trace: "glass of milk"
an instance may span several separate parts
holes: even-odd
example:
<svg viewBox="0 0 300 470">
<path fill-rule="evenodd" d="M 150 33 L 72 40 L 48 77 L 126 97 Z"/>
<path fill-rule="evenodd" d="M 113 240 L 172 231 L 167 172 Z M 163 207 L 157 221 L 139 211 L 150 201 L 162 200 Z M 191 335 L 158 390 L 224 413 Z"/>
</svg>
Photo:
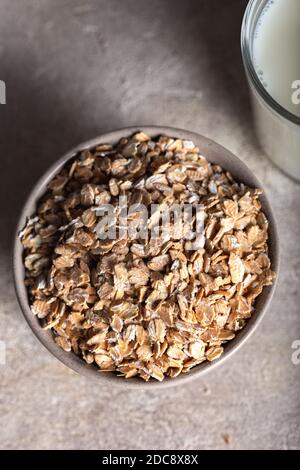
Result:
<svg viewBox="0 0 300 470">
<path fill-rule="evenodd" d="M 244 64 L 251 91 L 255 123 L 258 136 L 264 150 L 271 160 L 287 174 L 300 182 L 300 0 L 250 0 L 244 17 L 241 36 L 242 52 Z"/>
</svg>

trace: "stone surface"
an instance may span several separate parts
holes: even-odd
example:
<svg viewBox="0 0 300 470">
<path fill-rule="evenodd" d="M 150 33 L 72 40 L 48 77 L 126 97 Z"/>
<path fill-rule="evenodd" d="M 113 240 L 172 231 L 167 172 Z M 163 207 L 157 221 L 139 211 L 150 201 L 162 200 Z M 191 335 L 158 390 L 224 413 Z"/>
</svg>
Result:
<svg viewBox="0 0 300 470">
<path fill-rule="evenodd" d="M 300 227 L 300 187 L 278 171 L 261 153 L 252 130 L 250 106 L 239 52 L 239 31 L 245 0 L 193 0 L 153 0 L 98 1 L 60 0 L 0 0 L 0 79 L 5 80 L 7 88 L 7 105 L 0 105 L 0 221 L 0 340 L 6 344 L 6 365 L 0 365 L 0 447 L 24 449 L 154 448 L 197 449 L 233 448 L 300 449 L 300 366 L 291 364 L 292 342 L 300 337 L 299 305 Z M 11 271 L 11 245 L 17 216 L 28 191 L 45 169 L 69 148 L 104 131 L 135 124 L 159 124 L 185 128 L 202 133 L 224 145 L 245 161 L 261 180 L 272 202 L 278 220 L 281 243 L 281 272 L 277 292 L 263 323 L 241 350 L 229 361 L 203 379 L 184 386 L 161 391 L 127 392 L 103 387 L 76 375 L 48 354 L 35 338 L 23 320 L 14 293 Z M 231 444 L 226 444 L 223 434 L 231 435 Z"/>
</svg>

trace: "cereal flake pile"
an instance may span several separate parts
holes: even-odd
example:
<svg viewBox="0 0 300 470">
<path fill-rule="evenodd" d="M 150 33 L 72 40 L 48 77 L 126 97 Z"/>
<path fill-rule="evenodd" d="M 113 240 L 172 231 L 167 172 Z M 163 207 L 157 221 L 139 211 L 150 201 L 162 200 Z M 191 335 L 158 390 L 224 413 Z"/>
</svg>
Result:
<svg viewBox="0 0 300 470">
<path fill-rule="evenodd" d="M 192 142 L 163 136 L 152 138 L 140 132 L 128 138 L 122 138 L 117 145 L 102 144 L 92 149 L 83 151 L 67 163 L 48 185 L 47 191 L 39 202 L 36 213 L 28 220 L 20 235 L 24 249 L 25 279 L 32 311 L 39 319 L 43 328 L 50 329 L 57 344 L 66 351 L 72 351 L 90 364 L 94 363 L 102 371 L 113 371 L 127 378 L 138 376 L 147 381 L 151 378 L 161 381 L 166 377 L 174 377 L 205 361 L 213 361 L 221 356 L 224 344 L 234 338 L 237 331 L 242 329 L 255 310 L 255 300 L 274 278 L 268 255 L 268 221 L 261 209 L 260 191 L 235 182 L 228 172 L 206 160 Z M 173 204 L 201 204 L 204 212 L 204 239 L 192 250 L 190 240 L 173 237 L 176 230 L 171 221 L 169 229 L 159 237 L 144 239 L 126 234 L 114 239 L 100 239 L 97 232 L 99 218 L 97 210 L 108 203 L 118 212 L 120 195 L 127 196 L 129 204 L 158 205 L 162 212 Z M 149 230 L 158 216 L 149 212 L 147 226 Z M 139 218 L 133 212 L 131 219 Z M 197 228 L 189 225 L 189 230 Z"/>
</svg>

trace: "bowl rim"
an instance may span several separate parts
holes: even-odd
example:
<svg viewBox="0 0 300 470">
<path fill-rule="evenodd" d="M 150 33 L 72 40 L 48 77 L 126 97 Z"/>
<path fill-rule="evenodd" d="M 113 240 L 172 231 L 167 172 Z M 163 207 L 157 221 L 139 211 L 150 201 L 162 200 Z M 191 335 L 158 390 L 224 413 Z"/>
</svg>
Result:
<svg viewBox="0 0 300 470">
<path fill-rule="evenodd" d="M 252 180 L 250 185 L 263 189 L 261 183 L 247 165 L 231 152 L 216 142 L 198 133 L 172 127 L 152 125 L 142 125 L 122 128 L 101 134 L 74 147 L 53 163 L 42 175 L 33 187 L 28 196 L 19 215 L 14 239 L 13 254 L 13 277 L 15 290 L 21 311 L 27 323 L 34 334 L 47 350 L 62 363 L 76 372 L 86 377 L 90 377 L 105 385 L 111 384 L 118 387 L 130 389 L 142 389 L 165 388 L 185 384 L 204 375 L 229 359 L 245 342 L 254 332 L 262 320 L 269 306 L 275 291 L 279 272 L 279 243 L 276 220 L 267 196 L 264 190 L 260 200 L 269 221 L 269 248 L 271 240 L 272 249 L 270 255 L 272 269 L 277 273 L 276 277 L 272 285 L 263 289 L 264 296 L 259 307 L 255 311 L 242 330 L 238 332 L 235 338 L 226 344 L 224 352 L 220 358 L 212 362 L 206 361 L 191 369 L 188 373 L 180 375 L 174 378 L 166 378 L 161 382 L 150 379 L 147 383 L 138 378 L 124 379 L 111 372 L 98 372 L 95 366 L 90 366 L 72 352 L 64 352 L 54 341 L 50 331 L 46 332 L 40 325 L 38 319 L 32 312 L 29 305 L 27 292 L 24 282 L 24 268 L 22 256 L 23 250 L 18 234 L 23 229 L 26 220 L 32 213 L 37 201 L 44 192 L 47 184 L 66 162 L 72 158 L 80 151 L 91 148 L 100 143 L 115 143 L 122 137 L 131 135 L 141 130 L 152 137 L 163 134 L 192 141 L 207 148 L 202 154 L 210 161 L 210 157 L 206 155 L 207 151 L 211 151 L 225 161 L 224 167 L 234 176 L 235 171 L 245 174 L 245 180 Z M 228 162 L 235 170 L 226 167 Z"/>
</svg>

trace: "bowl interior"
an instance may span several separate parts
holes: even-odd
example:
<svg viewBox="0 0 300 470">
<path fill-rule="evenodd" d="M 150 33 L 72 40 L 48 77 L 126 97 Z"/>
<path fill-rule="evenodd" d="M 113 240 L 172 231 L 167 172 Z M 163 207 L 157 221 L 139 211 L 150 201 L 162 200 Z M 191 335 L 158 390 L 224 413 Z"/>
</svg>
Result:
<svg viewBox="0 0 300 470">
<path fill-rule="evenodd" d="M 102 382 L 111 383 L 115 385 L 130 388 L 166 387 L 186 382 L 211 370 L 230 356 L 234 351 L 238 349 L 253 331 L 261 319 L 270 301 L 276 285 L 276 279 L 271 287 L 265 287 L 262 293 L 258 298 L 255 305 L 255 311 L 243 329 L 238 332 L 235 338 L 225 345 L 224 352 L 220 359 L 213 362 L 206 361 L 192 369 L 187 373 L 172 379 L 167 378 L 161 383 L 151 379 L 147 384 L 138 378 L 126 380 L 110 372 L 99 373 L 95 366 L 88 365 L 81 359 L 74 354 L 65 352 L 54 342 L 50 331 L 42 329 L 37 318 L 30 310 L 27 293 L 24 283 L 24 269 L 22 257 L 23 249 L 18 236 L 19 231 L 24 227 L 27 218 L 35 212 L 37 202 L 44 192 L 48 183 L 67 161 L 76 155 L 80 150 L 91 148 L 100 143 L 107 143 L 116 144 L 121 137 L 130 135 L 141 130 L 152 137 L 162 134 L 184 139 L 192 140 L 200 148 L 200 152 L 211 162 L 218 164 L 230 172 L 237 181 L 242 182 L 251 187 L 262 187 L 258 180 L 246 165 L 229 151 L 207 138 L 198 134 L 174 128 L 153 126 L 142 126 L 140 127 L 130 127 L 108 133 L 84 143 L 78 146 L 59 159 L 40 179 L 31 192 L 24 206 L 19 220 L 15 237 L 13 260 L 15 288 L 21 308 L 27 322 L 37 337 L 48 350 L 63 363 L 77 372 Z M 278 239 L 275 220 L 267 198 L 264 193 L 260 198 L 263 210 L 269 221 L 269 255 L 273 270 L 278 272 Z"/>
</svg>

